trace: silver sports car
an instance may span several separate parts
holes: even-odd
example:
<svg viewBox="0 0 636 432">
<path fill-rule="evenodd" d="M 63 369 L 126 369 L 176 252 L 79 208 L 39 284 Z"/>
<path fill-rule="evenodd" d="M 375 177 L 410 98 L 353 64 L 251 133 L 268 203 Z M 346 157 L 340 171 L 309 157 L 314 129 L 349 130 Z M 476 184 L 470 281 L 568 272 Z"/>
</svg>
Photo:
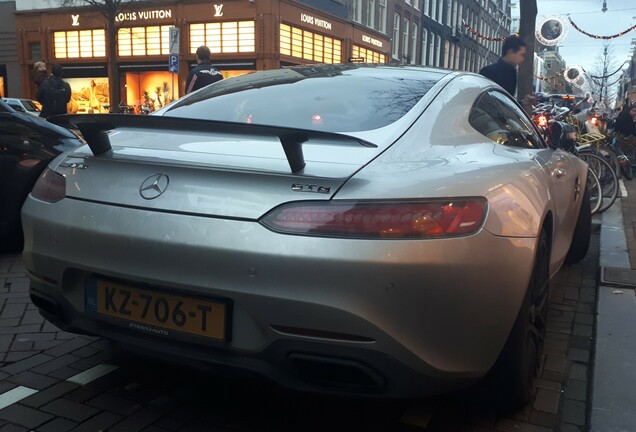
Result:
<svg viewBox="0 0 636 432">
<path fill-rule="evenodd" d="M 591 216 L 586 186 L 587 165 L 565 151 L 548 148 L 520 106 L 494 83 L 476 74 L 412 67 L 325 65 L 259 72 L 221 81 L 183 98 L 151 116 L 111 115 L 64 116 L 55 121 L 79 127 L 88 144 L 55 159 L 41 176 L 23 208 L 26 265 L 30 274 L 32 300 L 48 320 L 69 331 L 103 336 L 131 350 L 220 371 L 228 367 L 264 375 L 288 387 L 312 391 L 408 397 L 446 392 L 468 385 L 491 371 L 503 400 L 515 406 L 529 399 L 544 334 L 549 280 L 565 261 L 576 262 L 585 256 L 589 243 Z"/>
</svg>

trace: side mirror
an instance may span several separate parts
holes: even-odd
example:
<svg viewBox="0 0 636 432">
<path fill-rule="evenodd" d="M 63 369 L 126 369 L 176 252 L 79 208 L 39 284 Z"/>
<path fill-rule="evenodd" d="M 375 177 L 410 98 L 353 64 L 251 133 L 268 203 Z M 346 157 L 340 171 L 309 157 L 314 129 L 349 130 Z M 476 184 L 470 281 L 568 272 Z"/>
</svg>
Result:
<svg viewBox="0 0 636 432">
<path fill-rule="evenodd" d="M 20 106 L 15 106 L 13 107 L 16 111 L 25 113 L 26 112 L 24 108 Z"/>
</svg>

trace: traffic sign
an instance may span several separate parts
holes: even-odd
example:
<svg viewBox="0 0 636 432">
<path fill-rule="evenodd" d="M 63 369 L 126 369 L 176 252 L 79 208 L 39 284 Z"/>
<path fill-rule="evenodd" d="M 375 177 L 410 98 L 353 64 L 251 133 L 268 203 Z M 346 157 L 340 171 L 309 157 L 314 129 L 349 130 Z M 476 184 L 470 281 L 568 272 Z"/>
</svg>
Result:
<svg viewBox="0 0 636 432">
<path fill-rule="evenodd" d="M 179 73 L 179 62 L 178 55 L 174 54 L 170 54 L 169 57 L 169 72 L 172 73 Z"/>
<path fill-rule="evenodd" d="M 176 27 L 170 27 L 169 30 L 169 53 L 172 54 L 177 54 L 177 56 L 180 52 L 179 49 L 180 45 L 179 40 L 180 42 L 180 29 Z"/>
</svg>

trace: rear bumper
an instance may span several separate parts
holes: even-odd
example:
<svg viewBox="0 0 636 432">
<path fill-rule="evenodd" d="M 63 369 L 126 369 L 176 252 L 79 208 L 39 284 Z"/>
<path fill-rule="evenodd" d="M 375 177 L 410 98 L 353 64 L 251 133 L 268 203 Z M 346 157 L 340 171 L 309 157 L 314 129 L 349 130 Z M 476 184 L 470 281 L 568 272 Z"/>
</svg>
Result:
<svg viewBox="0 0 636 432">
<path fill-rule="evenodd" d="M 483 376 L 495 361 L 509 333 L 526 290 L 532 268 L 536 239 L 496 237 L 485 231 L 466 238 L 404 242 L 327 239 L 282 235 L 270 232 L 257 223 L 168 214 L 158 215 L 140 210 L 107 206 L 67 199 L 52 205 L 29 198 L 22 209 L 25 232 L 24 258 L 31 275 L 31 292 L 35 303 L 51 321 L 68 330 L 104 336 L 150 355 L 201 365 L 220 365 L 256 372 L 292 388 L 319 391 L 388 395 L 400 397 L 421 396 L 454 390 Z M 98 275 L 159 287 L 181 293 L 232 300 L 232 340 L 225 343 L 209 342 L 178 335 L 166 339 L 131 328 L 130 323 L 107 321 L 85 310 L 85 281 Z M 353 337 L 311 336 L 281 331 L 280 326 L 357 336 Z"/>
<path fill-rule="evenodd" d="M 370 349 L 335 345 L 318 341 L 281 339 L 274 341 L 263 350 L 253 353 L 236 353 L 223 348 L 198 345 L 174 340 L 169 344 L 159 337 L 141 337 L 117 326 L 79 316 L 64 298 L 54 298 L 37 288 L 31 288 L 31 297 L 43 316 L 61 329 L 75 333 L 102 336 L 116 343 L 118 347 L 135 354 L 164 362 L 179 364 L 209 373 L 240 377 L 251 376 L 265 377 L 291 389 L 319 393 L 371 397 L 388 397 L 403 398 L 443 393 L 463 388 L 475 381 L 470 378 L 445 378 L 425 376 L 386 354 Z"/>
</svg>

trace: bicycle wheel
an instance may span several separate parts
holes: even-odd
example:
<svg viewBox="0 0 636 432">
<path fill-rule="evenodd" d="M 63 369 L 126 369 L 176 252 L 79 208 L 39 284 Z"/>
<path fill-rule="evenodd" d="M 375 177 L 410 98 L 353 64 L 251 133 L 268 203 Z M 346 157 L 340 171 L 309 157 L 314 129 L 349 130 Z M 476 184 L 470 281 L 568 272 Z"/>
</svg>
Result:
<svg viewBox="0 0 636 432">
<path fill-rule="evenodd" d="M 597 176 L 592 170 L 588 169 L 587 182 L 586 187 L 589 192 L 590 199 L 591 213 L 596 214 L 599 210 L 601 206 L 603 201 L 602 199 L 601 186 Z"/>
<path fill-rule="evenodd" d="M 633 178 L 633 169 L 629 160 L 627 160 L 619 162 L 620 168 L 620 170 L 624 177 L 628 180 L 632 180 Z"/>
<path fill-rule="evenodd" d="M 601 213 L 608 209 L 615 201 L 618 196 L 619 188 L 618 176 L 610 164 L 603 158 L 591 152 L 581 152 L 578 156 L 587 163 L 589 167 L 597 177 L 602 189 L 602 204 L 597 212 Z"/>
</svg>

